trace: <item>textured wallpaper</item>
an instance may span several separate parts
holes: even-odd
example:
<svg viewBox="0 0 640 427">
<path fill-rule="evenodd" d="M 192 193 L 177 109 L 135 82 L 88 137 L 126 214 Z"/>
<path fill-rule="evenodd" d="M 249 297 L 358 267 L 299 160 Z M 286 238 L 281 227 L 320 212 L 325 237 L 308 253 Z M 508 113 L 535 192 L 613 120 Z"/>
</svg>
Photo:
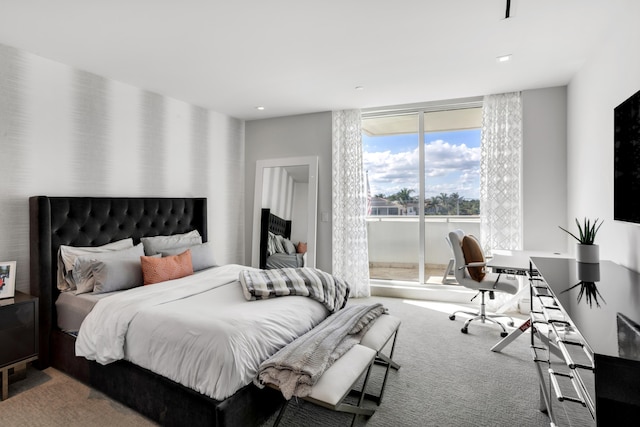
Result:
<svg viewBox="0 0 640 427">
<path fill-rule="evenodd" d="M 64 196 L 130 196 L 208 197 L 209 240 L 215 244 L 217 261 L 221 263 L 244 263 L 244 122 L 221 114 L 111 80 L 0 44 L 0 261 L 17 261 L 16 289 L 29 292 L 29 248 L 28 197 L 35 195 Z"/>
</svg>

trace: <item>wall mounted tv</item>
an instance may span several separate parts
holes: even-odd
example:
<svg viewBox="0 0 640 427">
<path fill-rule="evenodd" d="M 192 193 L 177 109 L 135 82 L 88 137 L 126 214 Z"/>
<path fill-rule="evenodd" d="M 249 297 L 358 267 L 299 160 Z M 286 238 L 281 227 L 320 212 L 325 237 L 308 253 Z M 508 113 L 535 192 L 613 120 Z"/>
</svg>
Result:
<svg viewBox="0 0 640 427">
<path fill-rule="evenodd" d="M 640 90 L 614 109 L 614 220 L 640 223 Z"/>
</svg>

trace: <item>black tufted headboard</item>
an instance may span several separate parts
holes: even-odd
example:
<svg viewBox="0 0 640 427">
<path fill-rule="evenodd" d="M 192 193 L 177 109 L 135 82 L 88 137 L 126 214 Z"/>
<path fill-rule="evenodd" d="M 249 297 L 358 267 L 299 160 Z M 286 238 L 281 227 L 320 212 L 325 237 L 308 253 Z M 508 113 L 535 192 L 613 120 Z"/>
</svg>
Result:
<svg viewBox="0 0 640 427">
<path fill-rule="evenodd" d="M 60 245 L 84 246 L 97 246 L 130 237 L 138 244 L 141 237 L 182 233 L 197 229 L 202 236 L 203 241 L 207 241 L 207 198 L 136 198 L 90 197 L 57 197 L 35 196 L 29 199 L 30 219 L 30 269 L 31 293 L 39 297 L 40 343 L 40 359 L 45 367 L 49 365 L 49 341 L 51 332 L 56 326 L 55 302 L 59 294 L 56 281 L 57 253 Z"/>
<path fill-rule="evenodd" d="M 261 214 L 260 252 L 260 263 L 259 267 L 262 269 L 266 269 L 268 238 L 268 232 L 271 232 L 275 234 L 284 236 L 285 238 L 289 239 L 291 234 L 292 222 L 291 220 L 286 220 L 270 213 L 270 209 L 262 207 Z"/>
</svg>

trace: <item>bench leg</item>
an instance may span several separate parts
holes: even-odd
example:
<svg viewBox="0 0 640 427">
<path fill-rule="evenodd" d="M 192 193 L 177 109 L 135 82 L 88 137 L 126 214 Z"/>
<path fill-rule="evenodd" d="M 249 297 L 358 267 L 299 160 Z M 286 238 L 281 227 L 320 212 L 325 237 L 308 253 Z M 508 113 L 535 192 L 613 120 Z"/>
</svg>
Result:
<svg viewBox="0 0 640 427">
<path fill-rule="evenodd" d="M 373 364 L 373 360 L 372 360 L 367 370 L 358 402 L 357 408 L 352 408 L 354 415 L 352 419 L 351 426 L 353 427 L 358 414 L 361 414 L 370 417 L 376 410 L 370 409 L 362 408 L 362 404 L 365 397 L 365 392 L 367 384 L 369 379 Z M 337 409 L 347 412 L 352 412 L 351 410 Z"/>
<path fill-rule="evenodd" d="M 392 358 L 394 353 L 397 337 L 398 330 L 395 330 L 392 346 L 388 357 L 380 352 L 378 352 L 377 357 L 381 364 L 386 365 L 385 373 L 379 396 L 375 399 L 378 405 L 380 405 L 382 400 L 386 385 L 390 368 L 398 370 L 400 367 L 400 365 L 393 361 Z"/>
</svg>

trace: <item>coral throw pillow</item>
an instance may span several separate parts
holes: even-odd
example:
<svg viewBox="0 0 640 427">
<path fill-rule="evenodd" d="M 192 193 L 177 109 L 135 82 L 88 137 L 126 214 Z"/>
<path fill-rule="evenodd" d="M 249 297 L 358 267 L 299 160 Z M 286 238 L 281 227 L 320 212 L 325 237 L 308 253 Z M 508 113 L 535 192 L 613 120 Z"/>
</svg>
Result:
<svg viewBox="0 0 640 427">
<path fill-rule="evenodd" d="M 299 253 L 303 254 L 307 252 L 307 243 L 305 242 L 299 242 L 296 249 L 297 251 L 297 253 Z"/>
<path fill-rule="evenodd" d="M 151 256 L 140 256 L 141 262 L 144 285 L 149 285 L 165 281 L 184 277 L 193 274 L 193 268 L 191 255 L 191 251 L 187 249 L 186 251 L 180 254 L 159 258 Z"/>
<path fill-rule="evenodd" d="M 484 254 L 478 241 L 473 235 L 464 235 L 462 242 L 462 249 L 466 264 L 477 262 L 485 262 Z M 485 271 L 485 267 L 468 267 L 468 271 L 473 280 L 478 282 L 482 281 L 486 274 Z"/>
</svg>

